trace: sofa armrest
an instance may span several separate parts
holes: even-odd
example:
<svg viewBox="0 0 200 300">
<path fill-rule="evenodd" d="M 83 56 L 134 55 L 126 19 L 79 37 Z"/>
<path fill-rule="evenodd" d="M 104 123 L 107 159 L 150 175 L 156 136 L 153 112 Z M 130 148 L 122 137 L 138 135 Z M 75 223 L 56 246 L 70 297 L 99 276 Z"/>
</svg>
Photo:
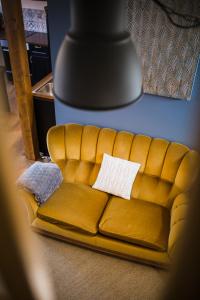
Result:
<svg viewBox="0 0 200 300">
<path fill-rule="evenodd" d="M 183 192 L 188 191 L 191 189 L 197 178 L 199 173 L 199 167 L 200 159 L 198 151 L 190 150 L 184 157 L 181 163 L 177 172 L 174 184 L 179 190 Z"/>
<path fill-rule="evenodd" d="M 65 126 L 63 125 L 57 125 L 52 127 L 48 130 L 47 137 L 47 144 L 49 153 L 52 161 L 54 162 L 61 161 L 65 161 L 66 157 L 65 140 Z"/>
<path fill-rule="evenodd" d="M 27 191 L 22 188 L 18 188 L 18 194 L 19 200 L 23 201 L 25 205 L 27 211 L 28 219 L 28 220 L 30 223 L 31 224 L 36 217 L 37 211 L 39 206 L 38 205 L 35 199 L 34 195 Z"/>
<path fill-rule="evenodd" d="M 168 246 L 168 254 L 170 258 L 172 258 L 182 236 L 182 232 L 186 222 L 189 200 L 188 194 L 184 193 L 180 193 L 175 199 L 173 205 L 171 209 L 170 231 L 169 235 Z"/>
</svg>

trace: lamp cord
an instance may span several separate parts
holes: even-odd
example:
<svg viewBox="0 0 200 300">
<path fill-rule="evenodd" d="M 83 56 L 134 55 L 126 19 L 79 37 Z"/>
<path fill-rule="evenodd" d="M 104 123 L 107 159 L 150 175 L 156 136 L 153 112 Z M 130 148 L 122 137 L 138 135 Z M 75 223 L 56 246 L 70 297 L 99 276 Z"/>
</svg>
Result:
<svg viewBox="0 0 200 300">
<path fill-rule="evenodd" d="M 153 0 L 153 2 L 157 4 L 164 12 L 169 20 L 174 26 L 185 29 L 195 28 L 199 26 L 200 26 L 200 18 L 198 17 L 187 14 L 180 13 L 174 10 L 170 7 L 164 4 L 159 0 Z M 182 25 L 173 19 L 173 15 L 174 16 L 184 19 L 185 21 L 190 23 L 190 25 Z"/>
</svg>

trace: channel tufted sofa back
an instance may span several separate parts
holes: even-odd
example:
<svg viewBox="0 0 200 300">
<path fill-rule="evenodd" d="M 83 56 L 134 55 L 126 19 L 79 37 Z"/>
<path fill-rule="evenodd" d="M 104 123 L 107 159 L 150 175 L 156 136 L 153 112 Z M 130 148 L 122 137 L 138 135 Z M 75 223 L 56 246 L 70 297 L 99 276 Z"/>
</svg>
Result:
<svg viewBox="0 0 200 300">
<path fill-rule="evenodd" d="M 67 124 L 52 127 L 48 133 L 47 141 L 49 151 L 52 161 L 58 164 L 62 171 L 66 182 L 74 182 L 92 185 L 95 181 L 100 168 L 104 152 L 105 153 L 124 159 L 140 163 L 141 167 L 132 188 L 132 198 L 135 198 L 159 204 L 164 207 L 171 208 L 175 197 L 182 192 L 187 192 L 191 187 L 198 173 L 199 157 L 197 152 L 184 145 L 166 140 L 138 134 L 122 131 L 117 132 L 116 130 L 107 128 L 100 128 L 88 125 L 84 126 L 77 124 Z"/>
</svg>

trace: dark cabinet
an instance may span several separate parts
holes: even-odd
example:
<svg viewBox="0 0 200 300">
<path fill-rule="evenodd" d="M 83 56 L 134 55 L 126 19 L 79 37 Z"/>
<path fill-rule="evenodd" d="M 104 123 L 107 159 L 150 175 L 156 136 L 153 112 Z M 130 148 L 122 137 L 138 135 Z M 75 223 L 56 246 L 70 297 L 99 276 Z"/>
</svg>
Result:
<svg viewBox="0 0 200 300">
<path fill-rule="evenodd" d="M 6 47 L 2 47 L 2 48 L 4 59 L 5 64 L 6 68 L 6 73 L 8 80 L 12 81 L 13 80 L 11 66 L 9 53 L 9 49 Z"/>
<path fill-rule="evenodd" d="M 6 74 L 9 81 L 13 81 L 13 78 L 11 64 L 10 59 L 9 48 L 6 46 L 2 46 L 2 50 L 5 64 L 6 70 Z M 29 63 L 29 69 L 30 67 L 30 57 L 29 50 L 27 50 L 28 57 Z M 27 47 L 28 49 L 28 46 Z"/>
<path fill-rule="evenodd" d="M 38 82 L 52 71 L 51 67 L 51 63 L 49 51 L 48 47 L 39 45 L 29 45 L 30 59 L 30 63 L 31 79 L 32 85 L 33 85 Z"/>
<path fill-rule="evenodd" d="M 10 58 L 9 52 L 8 43 L 6 40 L 2 40 L 1 43 L 2 50 L 5 64 L 6 68 L 6 73 L 8 80 L 12 81 L 13 80 L 11 67 Z"/>
<path fill-rule="evenodd" d="M 49 51 L 49 47 L 38 44 L 26 44 L 29 63 L 30 73 L 32 86 L 38 82 L 42 79 L 52 71 L 51 64 L 50 54 Z M 12 81 L 13 80 L 9 52 L 8 44 L 7 40 L 1 40 L 0 42 L 2 47 L 4 59 L 5 60 L 6 72 L 8 79 Z"/>
<path fill-rule="evenodd" d="M 42 157 L 43 156 L 49 156 L 49 152 L 48 154 L 46 139 L 47 133 L 50 127 L 54 126 L 56 123 L 55 116 L 54 101 L 52 100 L 43 99 L 35 98 L 34 96 L 34 104 L 36 123 L 37 131 L 39 147 L 39 151 Z"/>
</svg>

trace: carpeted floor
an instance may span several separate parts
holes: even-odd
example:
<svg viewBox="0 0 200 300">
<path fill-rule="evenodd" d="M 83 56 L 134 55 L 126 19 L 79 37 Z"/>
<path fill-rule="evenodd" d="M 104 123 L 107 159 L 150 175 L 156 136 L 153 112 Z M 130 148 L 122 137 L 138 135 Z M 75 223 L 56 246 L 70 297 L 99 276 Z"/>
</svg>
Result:
<svg viewBox="0 0 200 300">
<path fill-rule="evenodd" d="M 56 294 L 58 300 L 144 300 L 157 300 L 167 280 L 167 272 L 162 270 L 136 263 L 131 262 L 92 251 L 59 241 L 38 235 L 41 242 L 41 249 L 43 257 L 47 264 L 49 269 L 50 275 L 54 283 Z"/>
</svg>

